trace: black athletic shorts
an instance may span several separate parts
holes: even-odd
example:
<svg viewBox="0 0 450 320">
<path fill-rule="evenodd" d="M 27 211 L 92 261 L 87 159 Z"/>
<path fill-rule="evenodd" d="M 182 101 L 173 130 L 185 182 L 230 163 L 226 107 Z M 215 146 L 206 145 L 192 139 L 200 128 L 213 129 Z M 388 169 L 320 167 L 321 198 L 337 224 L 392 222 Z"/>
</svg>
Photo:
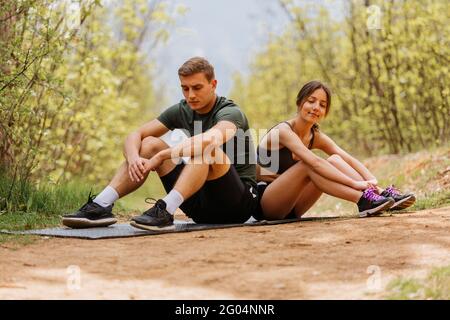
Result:
<svg viewBox="0 0 450 320">
<path fill-rule="evenodd" d="M 254 213 L 258 205 L 258 199 L 257 190 L 253 187 L 243 182 L 240 178 L 234 166 L 232 164 L 229 171 L 223 176 L 217 179 L 205 182 L 202 188 L 189 198 L 184 201 L 180 208 L 189 217 L 196 223 L 242 223 L 248 220 Z M 186 164 L 182 163 L 176 166 L 171 172 L 160 178 L 167 193 L 171 191 L 185 165 Z"/>
<path fill-rule="evenodd" d="M 265 219 L 261 205 L 261 200 L 266 188 L 268 187 L 270 183 L 264 182 L 258 182 L 257 186 L 257 190 L 259 198 L 258 204 L 253 216 L 256 220 L 263 220 Z M 292 211 L 283 219 L 296 219 L 297 217 L 295 213 L 295 209 L 290 210 Z"/>
</svg>

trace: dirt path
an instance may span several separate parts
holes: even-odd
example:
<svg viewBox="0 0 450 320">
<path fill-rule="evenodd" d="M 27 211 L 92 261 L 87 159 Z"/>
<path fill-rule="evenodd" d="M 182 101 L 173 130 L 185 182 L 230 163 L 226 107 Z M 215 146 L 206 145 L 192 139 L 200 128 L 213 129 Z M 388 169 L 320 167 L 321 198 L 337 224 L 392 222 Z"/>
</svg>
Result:
<svg viewBox="0 0 450 320">
<path fill-rule="evenodd" d="M 15 249 L 10 245 L 0 246 L 0 299 L 6 299 L 118 299 L 319 299 L 370 299 L 382 297 L 384 285 L 397 276 L 423 277 L 432 267 L 450 265 L 450 207 L 382 217 L 321 222 L 305 222 L 273 226 L 249 227 L 111 240 L 42 239 L 31 245 Z"/>
</svg>

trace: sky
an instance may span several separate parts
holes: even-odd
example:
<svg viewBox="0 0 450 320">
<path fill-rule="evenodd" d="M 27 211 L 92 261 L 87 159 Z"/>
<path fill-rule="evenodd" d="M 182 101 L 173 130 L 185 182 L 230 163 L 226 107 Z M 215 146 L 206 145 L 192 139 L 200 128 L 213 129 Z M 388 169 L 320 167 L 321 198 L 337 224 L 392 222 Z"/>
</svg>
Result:
<svg viewBox="0 0 450 320">
<path fill-rule="evenodd" d="M 171 0 L 175 5 L 181 4 L 190 9 L 177 22 L 167 44 L 159 47 L 154 54 L 158 71 L 157 83 L 164 85 L 171 102 L 177 101 L 171 97 L 172 93 L 181 99 L 181 92 L 177 72 L 180 65 L 192 56 L 202 56 L 208 59 L 215 68 L 216 77 L 218 81 L 217 94 L 227 96 L 232 88 L 232 76 L 236 70 L 247 75 L 252 57 L 267 41 L 269 33 L 281 34 L 288 21 L 285 15 L 274 0 Z"/>
</svg>

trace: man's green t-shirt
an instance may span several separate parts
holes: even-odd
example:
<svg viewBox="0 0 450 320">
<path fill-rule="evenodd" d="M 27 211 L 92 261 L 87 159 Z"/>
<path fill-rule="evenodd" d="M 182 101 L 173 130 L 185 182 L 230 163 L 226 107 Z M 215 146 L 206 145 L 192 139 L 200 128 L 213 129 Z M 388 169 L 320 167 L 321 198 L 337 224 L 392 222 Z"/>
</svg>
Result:
<svg viewBox="0 0 450 320">
<path fill-rule="evenodd" d="M 228 141 L 221 147 L 230 159 L 242 181 L 256 188 L 256 155 L 252 139 L 250 134 L 248 121 L 245 115 L 233 101 L 222 97 L 217 97 L 215 105 L 209 113 L 205 114 L 199 114 L 191 109 L 184 99 L 162 112 L 157 119 L 166 126 L 169 130 L 182 129 L 190 137 L 206 131 L 211 128 L 219 122 L 224 120 L 234 123 L 238 130 L 233 138 Z"/>
</svg>

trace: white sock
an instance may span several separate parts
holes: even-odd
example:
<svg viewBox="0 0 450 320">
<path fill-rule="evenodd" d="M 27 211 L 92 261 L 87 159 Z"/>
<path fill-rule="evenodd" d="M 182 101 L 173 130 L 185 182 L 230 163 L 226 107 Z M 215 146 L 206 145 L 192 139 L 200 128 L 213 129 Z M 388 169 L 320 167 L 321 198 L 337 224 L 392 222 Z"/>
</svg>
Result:
<svg viewBox="0 0 450 320">
<path fill-rule="evenodd" d="M 101 193 L 97 195 L 93 201 L 103 207 L 107 207 L 111 205 L 118 199 L 119 199 L 119 195 L 115 189 L 110 186 L 107 186 Z"/>
<path fill-rule="evenodd" d="M 183 197 L 177 190 L 173 189 L 162 199 L 166 204 L 166 211 L 173 215 L 178 207 L 184 202 L 184 198 Z"/>
</svg>

